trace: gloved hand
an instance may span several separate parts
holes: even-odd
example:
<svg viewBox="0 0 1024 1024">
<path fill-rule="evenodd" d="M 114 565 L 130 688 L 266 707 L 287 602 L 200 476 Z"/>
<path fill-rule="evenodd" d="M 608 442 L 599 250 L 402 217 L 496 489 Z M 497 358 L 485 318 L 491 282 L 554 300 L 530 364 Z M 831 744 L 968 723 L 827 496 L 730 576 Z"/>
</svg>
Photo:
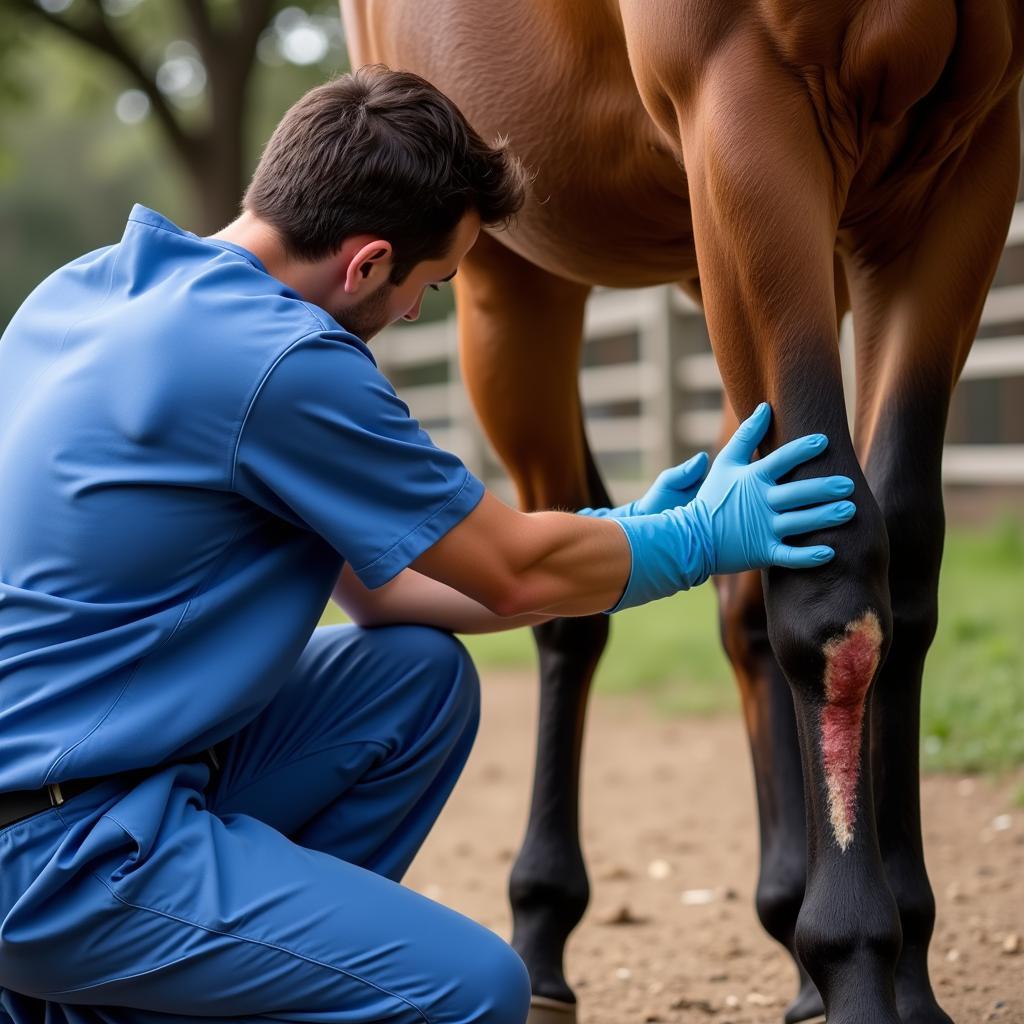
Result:
<svg viewBox="0 0 1024 1024">
<path fill-rule="evenodd" d="M 831 500 L 853 493 L 853 480 L 844 476 L 820 477 L 778 485 L 775 480 L 826 449 L 827 437 L 818 433 L 793 440 L 756 462 L 750 461 L 770 422 L 771 408 L 764 402 L 739 427 L 715 460 L 692 502 L 651 515 L 615 518 L 629 540 L 633 560 L 630 577 L 621 599 L 607 613 L 638 605 L 702 583 L 713 573 L 729 573 L 775 565 L 793 568 L 809 568 L 831 561 L 835 550 L 825 545 L 795 547 L 782 543 L 782 538 L 845 523 L 856 511 L 853 502 Z"/>
<path fill-rule="evenodd" d="M 709 461 L 708 453 L 702 451 L 680 464 L 662 471 L 642 498 L 613 508 L 581 508 L 577 514 L 595 517 L 613 517 L 632 516 L 657 513 L 675 507 L 688 504 L 694 497 L 707 472 Z"/>
</svg>

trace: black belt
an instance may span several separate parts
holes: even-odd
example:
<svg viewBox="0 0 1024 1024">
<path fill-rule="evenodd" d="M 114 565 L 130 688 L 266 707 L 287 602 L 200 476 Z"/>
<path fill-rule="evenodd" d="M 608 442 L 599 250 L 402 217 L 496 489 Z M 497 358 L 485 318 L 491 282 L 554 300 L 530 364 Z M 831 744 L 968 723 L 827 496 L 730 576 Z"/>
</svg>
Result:
<svg viewBox="0 0 1024 1024">
<path fill-rule="evenodd" d="M 11 791 L 0 793 L 0 829 L 43 811 L 62 804 L 77 795 L 101 783 L 114 779 L 126 785 L 134 784 L 166 765 L 156 765 L 101 776 L 57 782 L 36 789 Z M 189 758 L 184 759 L 182 763 L 198 760 L 206 761 L 211 767 L 210 782 L 220 770 L 220 760 L 214 745 Z"/>
</svg>

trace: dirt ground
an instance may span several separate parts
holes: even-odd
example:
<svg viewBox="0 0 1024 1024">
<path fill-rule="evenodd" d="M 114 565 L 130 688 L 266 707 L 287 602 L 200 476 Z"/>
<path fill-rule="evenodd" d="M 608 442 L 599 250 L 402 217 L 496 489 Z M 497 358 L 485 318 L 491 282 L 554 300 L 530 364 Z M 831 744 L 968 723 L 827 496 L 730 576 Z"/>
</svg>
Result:
<svg viewBox="0 0 1024 1024">
<path fill-rule="evenodd" d="M 599 696 L 590 705 L 583 775 L 582 826 L 592 888 L 591 908 L 569 942 L 566 973 L 580 1000 L 579 1024 L 629 1024 L 646 1022 L 721 1024 L 776 1024 L 795 991 L 795 975 L 786 954 L 762 931 L 753 910 L 757 848 L 755 808 L 746 743 L 739 718 L 661 718 L 639 697 Z M 938 905 L 938 920 L 932 947 L 932 976 L 940 1001 L 958 1024 L 989 1021 L 1024 1024 L 1024 811 L 1012 798 L 1024 779 L 1023 774 L 1000 782 L 948 776 L 926 776 L 922 788 L 926 855 Z M 533 755 L 536 685 L 531 676 L 488 674 L 484 680 L 482 723 L 477 743 L 462 779 L 405 880 L 412 887 L 475 918 L 508 939 L 511 925 L 505 895 L 508 869 L 525 827 Z"/>
</svg>

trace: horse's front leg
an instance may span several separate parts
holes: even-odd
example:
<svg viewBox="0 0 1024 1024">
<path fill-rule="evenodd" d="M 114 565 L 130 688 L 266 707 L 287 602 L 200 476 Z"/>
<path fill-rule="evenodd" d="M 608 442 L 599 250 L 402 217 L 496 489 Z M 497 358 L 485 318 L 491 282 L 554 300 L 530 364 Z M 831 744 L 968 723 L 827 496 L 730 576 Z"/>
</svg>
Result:
<svg viewBox="0 0 1024 1024">
<path fill-rule="evenodd" d="M 893 642 L 872 696 L 872 750 L 877 827 L 888 883 L 898 903 L 904 942 L 896 970 L 897 1003 L 904 1024 L 949 1024 L 949 1018 L 936 1002 L 929 979 L 927 955 L 935 917 L 935 903 L 926 872 L 920 822 L 919 777 L 920 698 L 925 657 L 938 623 L 938 584 L 944 529 L 941 471 L 943 437 L 951 391 L 971 345 L 1004 242 L 1014 204 L 1019 168 L 1019 133 L 1016 94 L 1012 91 L 977 129 L 955 172 L 938 189 L 894 252 L 888 223 L 865 225 L 849 238 L 856 257 L 850 260 L 858 362 L 857 443 L 869 482 L 885 516 L 891 551 L 889 579 L 893 618 Z"/>
<path fill-rule="evenodd" d="M 606 506 L 610 503 L 589 453 L 583 427 L 577 381 L 586 288 L 553 276 L 517 256 L 483 234 L 457 277 L 462 373 L 479 418 L 517 489 L 520 506 L 527 511 Z M 533 792 L 525 839 L 512 870 L 509 887 L 514 923 L 512 943 L 529 969 L 534 999 L 531 1022 L 554 1020 L 569 1023 L 575 1015 L 575 997 L 564 976 L 563 957 L 566 940 L 584 914 L 590 891 L 579 839 L 578 812 L 579 771 L 586 704 L 592 677 L 609 632 L 607 616 L 556 619 L 534 629 L 540 661 L 540 708 Z"/>
<path fill-rule="evenodd" d="M 717 577 L 722 641 L 738 682 L 752 759 L 760 830 L 760 861 L 756 897 L 757 914 L 766 931 L 792 955 L 798 975 L 798 993 L 783 1013 L 785 1024 L 793 1024 L 822 1016 L 822 999 L 795 952 L 795 931 L 805 889 L 807 848 L 801 761 L 791 691 L 770 644 L 761 575 L 758 571 Z M 838 324 L 849 308 L 843 265 L 836 259 L 834 272 Z M 739 424 L 727 403 L 723 423 L 723 440 L 728 440 Z"/>
<path fill-rule="evenodd" d="M 647 103 L 669 129 L 669 111 L 680 139 L 690 189 L 694 231 L 707 323 L 731 406 L 744 418 L 762 398 L 771 402 L 775 416 L 765 450 L 800 435 L 821 431 L 830 441 L 824 453 L 791 474 L 796 479 L 835 473 L 854 479 L 857 516 L 844 526 L 799 538 L 799 543 L 827 543 L 837 551 L 832 563 L 810 570 L 773 569 L 764 575 L 769 639 L 791 687 L 801 752 L 808 839 L 806 888 L 795 934 L 795 949 L 822 996 L 829 1024 L 899 1024 L 892 975 L 901 944 L 899 916 L 883 870 L 875 828 L 868 739 L 871 687 L 888 648 L 891 624 L 887 574 L 888 546 L 883 519 L 858 464 L 847 425 L 838 353 L 833 258 L 839 204 L 849 172 L 826 146 L 811 103 L 801 84 L 756 35 L 738 31 L 681 71 L 678 65 L 645 85 Z"/>
</svg>

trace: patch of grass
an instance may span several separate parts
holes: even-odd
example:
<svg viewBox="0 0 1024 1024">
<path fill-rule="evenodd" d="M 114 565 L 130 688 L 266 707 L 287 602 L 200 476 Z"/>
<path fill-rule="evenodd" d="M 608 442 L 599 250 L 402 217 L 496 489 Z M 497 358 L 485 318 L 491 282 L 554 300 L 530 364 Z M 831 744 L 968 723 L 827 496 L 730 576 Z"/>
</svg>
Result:
<svg viewBox="0 0 1024 1024">
<path fill-rule="evenodd" d="M 1024 764 L 1024 531 L 1024 522 L 1008 519 L 986 532 L 951 531 L 947 541 L 940 583 L 938 632 L 926 661 L 922 707 L 923 765 L 929 769 L 968 771 L 1001 770 Z"/>
<path fill-rule="evenodd" d="M 940 626 L 926 664 L 922 711 L 922 762 L 925 770 L 1000 771 L 1024 764 L 1024 522 L 1013 518 L 985 531 L 949 530 L 940 585 Z M 719 642 L 715 588 L 707 586 L 613 616 L 611 638 L 594 683 L 600 692 L 646 692 L 661 711 L 674 714 L 703 714 L 736 710 L 739 705 L 735 683 Z M 483 672 L 492 667 L 536 671 L 536 654 L 529 629 L 462 638 Z M 323 621 L 343 621 L 336 607 L 331 603 Z"/>
</svg>

